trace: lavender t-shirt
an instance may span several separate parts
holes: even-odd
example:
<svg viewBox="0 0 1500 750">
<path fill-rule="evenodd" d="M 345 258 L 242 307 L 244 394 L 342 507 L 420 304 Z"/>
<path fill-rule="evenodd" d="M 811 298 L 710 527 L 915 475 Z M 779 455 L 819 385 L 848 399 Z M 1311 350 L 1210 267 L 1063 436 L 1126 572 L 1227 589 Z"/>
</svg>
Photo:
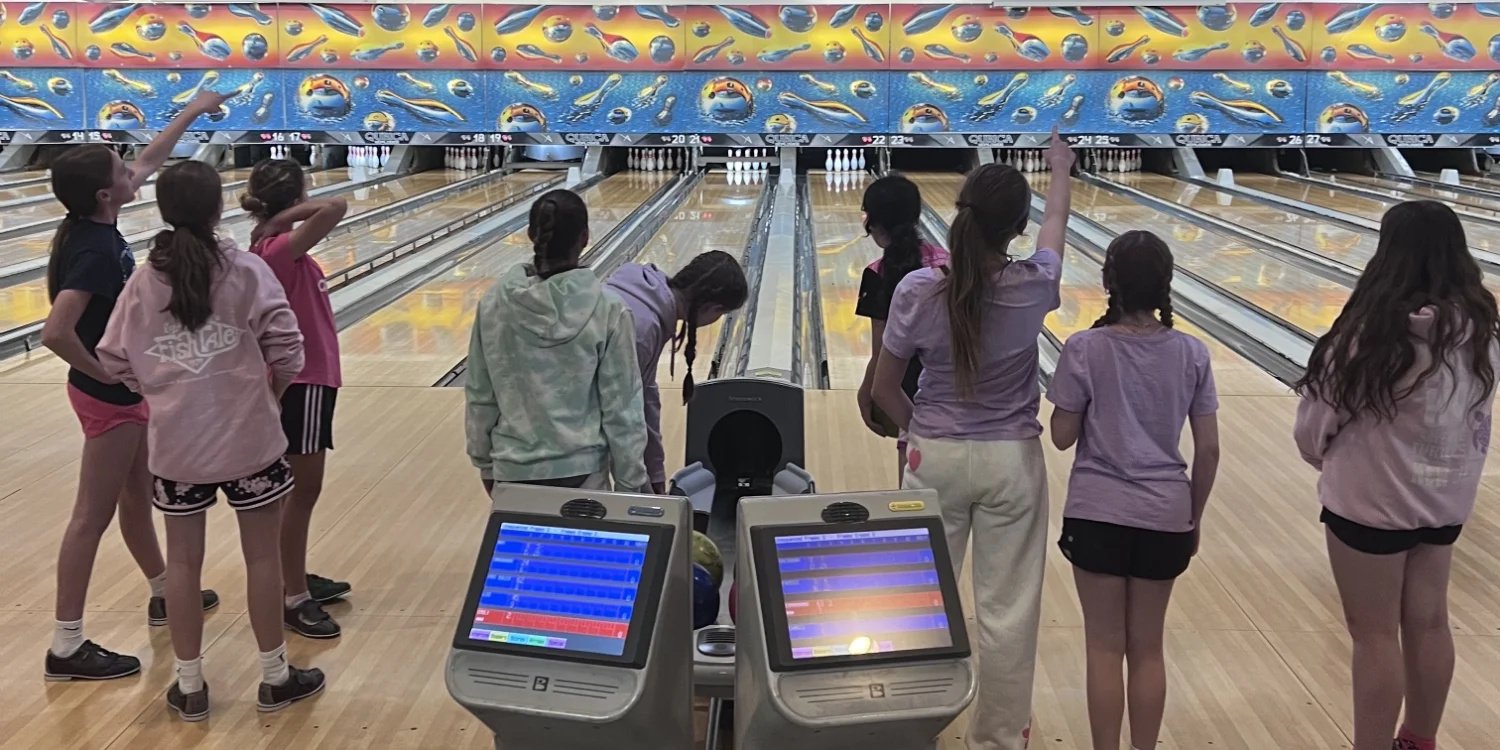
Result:
<svg viewBox="0 0 1500 750">
<path fill-rule="evenodd" d="M 1068 488 L 1064 516 L 1163 532 L 1185 532 L 1193 529 L 1190 484 L 1179 446 L 1182 429 L 1188 417 L 1216 413 L 1218 404 L 1208 350 L 1197 338 L 1168 328 L 1146 336 L 1107 327 L 1076 332 L 1066 342 L 1047 396 L 1060 409 L 1085 415 Z"/>
<path fill-rule="evenodd" d="M 912 272 L 896 287 L 883 339 L 884 348 L 903 360 L 918 355 L 924 367 L 916 394 L 910 432 L 924 438 L 971 440 L 1023 440 L 1040 436 L 1037 338 L 1047 314 L 1059 306 L 1060 256 L 1052 249 L 1041 249 L 1028 259 L 1010 262 L 1003 270 L 980 322 L 981 351 L 972 394 L 966 397 L 958 392 L 943 286 L 945 270 L 926 268 Z"/>
</svg>

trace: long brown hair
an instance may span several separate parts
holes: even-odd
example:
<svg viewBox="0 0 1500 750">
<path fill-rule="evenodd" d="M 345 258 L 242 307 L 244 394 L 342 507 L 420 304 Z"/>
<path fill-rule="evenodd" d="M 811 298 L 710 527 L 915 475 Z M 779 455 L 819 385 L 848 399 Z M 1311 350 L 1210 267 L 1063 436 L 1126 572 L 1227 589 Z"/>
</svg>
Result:
<svg viewBox="0 0 1500 750">
<path fill-rule="evenodd" d="M 1474 377 L 1483 385 L 1481 400 L 1489 395 L 1497 382 L 1489 349 L 1500 336 L 1500 319 L 1494 295 L 1484 286 L 1482 272 L 1470 252 L 1462 224 L 1451 208 L 1437 201 L 1407 201 L 1391 207 L 1383 216 L 1376 250 L 1333 326 L 1314 346 L 1304 377 L 1296 384 L 1297 391 L 1354 415 L 1369 413 L 1380 419 L 1394 419 L 1398 403 L 1441 367 L 1459 367 L 1464 358 Z M 1431 364 L 1407 385 L 1403 383 L 1417 359 L 1416 344 L 1410 332 L 1410 314 L 1428 306 L 1435 308 L 1436 320 L 1424 343 L 1432 354 Z M 1452 357 L 1462 349 L 1465 357 Z"/>
<path fill-rule="evenodd" d="M 247 182 L 247 188 L 240 201 L 241 206 L 258 224 L 297 204 L 304 194 L 305 176 L 299 163 L 285 159 L 266 159 L 256 164 Z"/>
<path fill-rule="evenodd" d="M 163 220 L 170 228 L 155 235 L 148 257 L 150 266 L 168 278 L 173 291 L 167 310 L 187 330 L 196 331 L 212 317 L 211 296 L 216 273 L 223 261 L 215 231 L 222 208 L 222 182 L 218 172 L 204 162 L 189 160 L 165 169 L 157 181 L 156 193 Z"/>
<path fill-rule="evenodd" d="M 986 304 L 992 301 L 993 287 L 1009 261 L 1008 244 L 1025 229 L 1029 215 L 1031 191 L 1029 185 L 1019 172 L 1008 165 L 986 164 L 968 174 L 956 202 L 958 210 L 949 230 L 950 272 L 942 285 L 948 314 L 956 383 L 960 394 L 972 394 L 972 386 L 978 372 L 981 349 L 981 324 Z"/>
<path fill-rule="evenodd" d="M 669 288 L 682 293 L 686 303 L 685 316 L 672 342 L 672 359 L 669 363 L 669 375 L 674 368 L 676 351 L 683 350 L 686 372 L 682 387 L 684 404 L 691 400 L 694 390 L 692 369 L 696 356 L 698 316 L 704 307 L 715 306 L 727 313 L 739 309 L 748 299 L 748 283 L 740 263 L 732 256 L 722 251 L 708 251 L 697 256 L 669 279 Z"/>
<path fill-rule="evenodd" d="M 116 156 L 106 145 L 92 144 L 70 148 L 51 165 L 51 185 L 53 196 L 66 208 L 66 215 L 56 228 L 51 244 L 47 275 L 49 299 L 55 300 L 60 291 L 63 256 L 61 251 L 69 234 L 79 221 L 87 220 L 98 213 L 100 206 L 98 193 L 114 186 Z"/>
<path fill-rule="evenodd" d="M 1096 328 L 1116 324 L 1127 314 L 1143 311 L 1158 311 L 1160 323 L 1170 329 L 1174 323 L 1171 296 L 1171 284 L 1174 267 L 1173 256 L 1168 246 L 1159 236 L 1145 230 L 1130 230 L 1116 237 L 1108 247 L 1102 273 L 1103 284 L 1108 294 L 1108 307 L 1091 327 Z"/>
<path fill-rule="evenodd" d="M 576 193 L 562 188 L 545 193 L 532 204 L 529 215 L 528 237 L 533 241 L 533 267 L 540 278 L 545 279 L 557 274 L 578 268 L 582 242 L 588 227 L 589 218 L 586 204 Z"/>
</svg>

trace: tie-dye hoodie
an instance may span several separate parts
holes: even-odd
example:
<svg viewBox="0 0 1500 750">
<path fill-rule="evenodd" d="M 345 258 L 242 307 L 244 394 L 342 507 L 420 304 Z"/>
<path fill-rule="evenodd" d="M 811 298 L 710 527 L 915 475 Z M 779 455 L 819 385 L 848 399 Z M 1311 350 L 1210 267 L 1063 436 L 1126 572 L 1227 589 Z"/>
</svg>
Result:
<svg viewBox="0 0 1500 750">
<path fill-rule="evenodd" d="M 541 279 L 519 264 L 508 271 L 481 299 L 473 328 L 466 377 L 468 455 L 484 477 L 502 481 L 527 481 L 582 476 L 610 470 L 617 488 L 634 490 L 648 486 L 644 457 L 648 434 L 643 415 L 642 383 L 635 350 L 633 321 L 623 301 L 606 293 L 591 269 L 577 269 Z"/>
</svg>

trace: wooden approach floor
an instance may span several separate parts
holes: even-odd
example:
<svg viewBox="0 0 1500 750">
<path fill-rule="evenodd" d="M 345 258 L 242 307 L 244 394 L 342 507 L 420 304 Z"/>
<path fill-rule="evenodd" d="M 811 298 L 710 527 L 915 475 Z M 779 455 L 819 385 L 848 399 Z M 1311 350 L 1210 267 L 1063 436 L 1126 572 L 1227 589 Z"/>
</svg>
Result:
<svg viewBox="0 0 1500 750">
<path fill-rule="evenodd" d="M 144 659 L 143 676 L 104 684 L 53 684 L 41 680 L 41 658 L 51 635 L 54 557 L 74 492 L 80 436 L 59 384 L 10 382 L 0 392 L 0 571 L 0 748 L 162 749 L 488 748 L 492 739 L 446 695 L 442 666 L 488 504 L 462 451 L 462 392 L 458 389 L 355 387 L 341 395 L 337 435 L 325 496 L 314 522 L 312 568 L 354 582 L 355 594 L 331 610 L 345 627 L 343 639 L 329 644 L 289 638 L 294 662 L 323 668 L 331 679 L 326 694 L 278 714 L 259 716 L 252 705 L 259 675 L 244 605 L 243 573 L 234 524 L 222 505 L 213 512 L 204 583 L 221 591 L 224 604 L 206 618 L 206 671 L 213 690 L 213 717 L 200 725 L 171 719 L 162 701 L 173 674 L 168 633 L 145 626 L 145 586 L 115 532 L 108 533 L 96 567 L 86 621 L 88 637 Z M 1350 729 L 1349 652 L 1317 522 L 1312 473 L 1299 462 L 1289 439 L 1294 401 L 1289 397 L 1226 394 L 1222 398 L 1225 463 L 1207 521 L 1202 553 L 1178 586 L 1168 636 L 1171 693 L 1160 748 L 1167 750 L 1257 750 L 1264 748 L 1346 748 Z M 1441 745 L 1447 750 L 1493 750 L 1500 725 L 1500 464 L 1492 462 L 1475 518 L 1458 546 L 1451 597 L 1459 666 Z M 1088 749 L 1081 621 L 1066 563 L 1052 548 L 1035 691 L 1034 748 Z M 893 447 L 862 430 L 850 391 L 808 393 L 809 466 L 824 491 L 876 489 L 894 485 Z M 1049 450 L 1055 533 L 1070 457 Z M 682 445 L 682 412 L 668 391 L 667 444 Z M 962 721 L 943 734 L 943 750 L 962 748 Z"/>
</svg>

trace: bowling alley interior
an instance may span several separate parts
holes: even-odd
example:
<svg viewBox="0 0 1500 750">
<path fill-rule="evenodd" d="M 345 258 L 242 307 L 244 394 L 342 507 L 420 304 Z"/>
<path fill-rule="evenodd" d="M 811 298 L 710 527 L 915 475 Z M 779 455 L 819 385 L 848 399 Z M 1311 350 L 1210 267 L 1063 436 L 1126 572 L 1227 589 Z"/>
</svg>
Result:
<svg viewBox="0 0 1500 750">
<path fill-rule="evenodd" d="M 1090 704 L 1091 653 L 1074 565 L 1059 545 L 1077 449 L 1054 446 L 1050 395 L 1068 373 L 1064 345 L 1107 316 L 1106 256 L 1122 234 L 1151 231 L 1169 248 L 1174 329 L 1202 342 L 1217 392 L 1218 471 L 1186 570 L 1175 580 L 1161 640 L 1167 690 L 1155 750 L 1353 749 L 1368 706 L 1320 512 L 1320 475 L 1296 443 L 1300 380 L 1382 247 L 1382 217 L 1407 201 L 1436 202 L 1455 217 L 1486 289 L 1500 291 L 1500 3 L 953 4 L 519 5 L 475 3 L 0 3 L 0 665 L 0 749 L 818 750 L 1100 750 Z M 293 381 L 328 401 L 274 404 L 299 489 L 309 454 L 327 455 L 304 549 L 323 636 L 286 620 L 284 662 L 327 681 L 278 704 L 250 609 L 242 500 L 205 510 L 201 587 L 216 592 L 201 629 L 202 714 L 182 709 L 183 667 L 162 596 L 122 533 L 127 503 L 147 503 L 169 570 L 181 562 L 168 536 L 172 481 L 141 478 L 172 438 L 156 432 L 166 396 L 103 382 L 127 298 L 157 273 L 172 171 L 185 164 L 218 176 L 222 207 L 209 232 L 245 251 L 264 246 L 253 191 L 268 160 L 291 165 L 306 191 L 287 205 L 344 206 L 296 261 L 326 317 L 337 382 Z M 997 643 L 975 597 L 1018 573 L 984 566 L 981 544 L 950 549 L 941 492 L 904 486 L 894 435 L 861 412 L 896 323 L 870 318 L 867 283 L 882 283 L 883 220 L 864 203 L 875 181 L 900 175 L 919 191 L 914 233 L 947 259 L 966 178 L 1002 169 L 1030 188 L 1010 262 L 1061 255 L 1046 320 L 1018 356 L 1044 432 L 1028 467 L 1045 474 L 1046 535 L 1028 719 L 1014 736 L 986 730 L 1007 707 L 979 665 L 1034 635 L 1016 630 Z M 631 380 L 635 425 L 654 425 L 665 478 L 625 487 L 615 455 L 614 484 L 490 482 L 471 460 L 476 393 L 503 387 L 480 340 L 514 274 L 541 285 L 531 218 L 561 190 L 574 192 L 588 212 L 578 262 L 605 305 L 625 305 L 613 280 L 652 266 L 664 282 L 708 251 L 729 255 L 743 272 L 743 303 L 695 330 L 692 365 L 668 317 L 655 372 Z M 1500 462 L 1482 464 L 1473 511 L 1452 546 L 1445 615 L 1455 667 L 1436 736 L 1395 750 L 1494 750 L 1500 739 Z M 69 287 L 70 175 L 90 152 L 139 184 L 102 233 L 110 287 Z M 554 404 L 590 374 L 537 370 L 500 403 Z M 91 562 L 64 549 L 91 491 L 112 514 Z M 125 352 L 132 367 L 210 367 L 214 354 L 163 338 L 155 353 Z M 55 644 L 69 626 L 115 671 L 67 667 Z M 1059 247 L 1037 247 L 1047 219 L 1067 215 Z M 76 291 L 78 324 L 58 338 L 58 312 Z M 81 626 L 66 618 L 62 581 L 84 602 Z M 299 453 L 290 424 L 327 430 Z M 1118 748 L 1133 743 L 1134 682 Z M 1182 429 L 1179 464 L 1195 458 L 1193 435 Z M 317 221 L 292 207 L 294 236 Z M 908 395 L 938 388 L 930 369 Z M 103 403 L 80 382 L 128 399 Z M 273 293 L 297 311 L 299 292 Z"/>
</svg>

